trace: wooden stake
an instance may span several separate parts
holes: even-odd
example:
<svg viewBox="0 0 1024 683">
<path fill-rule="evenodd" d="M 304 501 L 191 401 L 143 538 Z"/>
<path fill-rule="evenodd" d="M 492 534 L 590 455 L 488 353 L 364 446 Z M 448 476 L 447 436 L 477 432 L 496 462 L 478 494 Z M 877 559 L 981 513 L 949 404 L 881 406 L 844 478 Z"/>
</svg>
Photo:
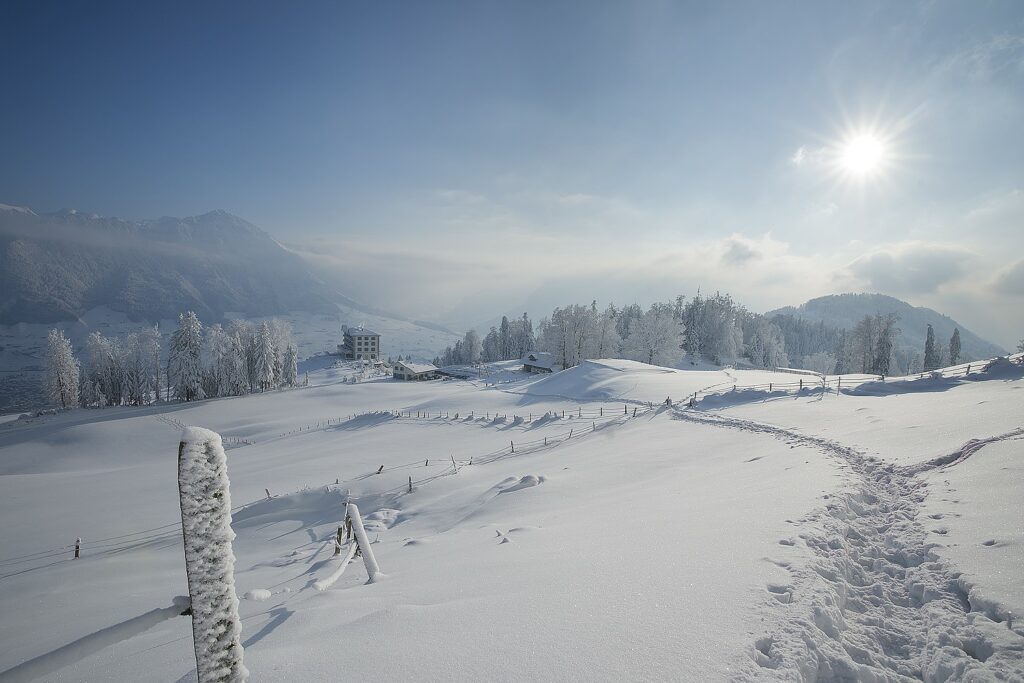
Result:
<svg viewBox="0 0 1024 683">
<path fill-rule="evenodd" d="M 265 488 L 266 495 L 268 500 L 269 500 L 272 498 L 268 488 Z"/>
<path fill-rule="evenodd" d="M 377 473 L 377 474 L 381 474 L 384 468 L 384 467 L 383 463 L 378 470 Z"/>
<path fill-rule="evenodd" d="M 411 476 L 409 476 L 408 481 L 408 492 L 411 493 L 413 489 L 412 480 Z"/>
<path fill-rule="evenodd" d="M 82 539 L 80 537 L 76 539 L 74 551 L 74 559 L 80 559 L 80 551 Z"/>
</svg>

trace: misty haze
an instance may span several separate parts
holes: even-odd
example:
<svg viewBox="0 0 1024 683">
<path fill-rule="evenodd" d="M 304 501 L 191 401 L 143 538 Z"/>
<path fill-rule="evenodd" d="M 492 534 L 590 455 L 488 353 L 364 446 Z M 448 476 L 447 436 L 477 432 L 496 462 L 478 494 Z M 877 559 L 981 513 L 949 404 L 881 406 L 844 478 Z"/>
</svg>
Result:
<svg viewBox="0 0 1024 683">
<path fill-rule="evenodd" d="M 8 3 L 0 8 L 0 141 L 0 682 L 583 681 L 1024 682 L 1024 34 L 1020 2 L 478 2 L 423 3 Z"/>
</svg>

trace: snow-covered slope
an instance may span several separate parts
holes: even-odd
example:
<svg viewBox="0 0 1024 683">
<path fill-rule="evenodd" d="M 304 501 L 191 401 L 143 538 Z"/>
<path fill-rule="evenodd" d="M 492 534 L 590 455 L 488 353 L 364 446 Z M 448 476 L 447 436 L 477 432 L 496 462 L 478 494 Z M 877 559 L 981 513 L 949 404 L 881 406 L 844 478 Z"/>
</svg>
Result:
<svg viewBox="0 0 1024 683">
<path fill-rule="evenodd" d="M 676 371 L 621 361 L 596 361 L 539 379 L 499 368 L 500 380 L 343 383 L 336 370 L 313 370 L 309 388 L 185 405 L 81 411 L 0 425 L 0 672 L 171 601 L 185 585 L 174 465 L 181 423 L 207 427 L 225 436 L 234 512 L 235 579 L 241 603 L 242 641 L 252 680 L 637 680 L 909 680 L 1024 675 L 1024 628 L 1006 618 L 1024 589 L 1024 579 L 1012 570 L 1022 543 L 1019 505 L 1024 479 L 1012 474 L 1021 415 L 1021 373 L 1013 369 L 950 384 L 940 392 L 784 397 L 746 404 L 740 391 L 726 409 L 713 411 L 660 404 L 713 385 L 759 384 L 775 374 L 750 371 Z M 52 680 L 195 680 L 189 620 L 175 618 L 64 667 Z M 383 576 L 371 585 L 357 561 L 325 592 L 313 585 L 338 571 L 332 542 L 348 498 L 360 504 Z M 960 448 L 969 438 L 1000 437 L 982 448 Z M 68 544 L 83 537 L 83 559 L 72 560 Z"/>
</svg>

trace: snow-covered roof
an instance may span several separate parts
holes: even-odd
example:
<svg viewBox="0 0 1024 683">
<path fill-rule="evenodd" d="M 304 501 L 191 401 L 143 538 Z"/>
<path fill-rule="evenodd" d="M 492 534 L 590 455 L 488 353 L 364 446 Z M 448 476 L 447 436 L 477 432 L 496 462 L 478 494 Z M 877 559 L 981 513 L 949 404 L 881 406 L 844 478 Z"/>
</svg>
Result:
<svg viewBox="0 0 1024 683">
<path fill-rule="evenodd" d="M 350 327 L 345 330 L 346 333 L 353 336 L 382 336 L 377 333 L 365 328 L 354 328 Z"/>
<path fill-rule="evenodd" d="M 415 374 L 419 374 L 436 371 L 439 369 L 432 364 L 415 363 L 404 361 L 398 361 L 396 364 Z"/>
<path fill-rule="evenodd" d="M 553 354 L 546 352 L 532 352 L 525 355 L 522 360 L 523 364 L 546 369 L 553 369 L 555 361 Z"/>
</svg>

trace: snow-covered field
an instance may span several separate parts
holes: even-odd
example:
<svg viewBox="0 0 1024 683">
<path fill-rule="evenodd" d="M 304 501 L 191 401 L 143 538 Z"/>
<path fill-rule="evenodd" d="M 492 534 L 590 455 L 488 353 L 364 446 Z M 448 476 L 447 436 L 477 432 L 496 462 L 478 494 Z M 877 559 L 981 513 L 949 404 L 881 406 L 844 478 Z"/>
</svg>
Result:
<svg viewBox="0 0 1024 683">
<path fill-rule="evenodd" d="M 686 408 L 686 396 L 741 385 L 793 382 L 795 375 L 747 370 L 669 370 L 626 361 L 589 361 L 572 370 L 541 377 L 519 374 L 512 363 L 498 364 L 469 381 L 399 382 L 387 379 L 350 384 L 338 368 L 311 369 L 310 387 L 194 404 L 79 411 L 0 423 L 0 672 L 120 622 L 169 604 L 186 589 L 175 472 L 181 424 L 207 427 L 225 436 L 234 515 L 235 582 L 241 605 L 244 658 L 253 680 L 1024 680 L 1024 550 L 1024 367 L 1003 362 L 963 380 L 923 380 L 839 393 L 769 394 L 739 391 Z M 175 617 L 49 674 L 44 681 L 187 681 L 196 679 L 190 620 Z M 340 567 L 332 543 L 349 498 L 360 505 L 383 577 L 371 584 L 358 560 L 325 592 L 313 587 Z M 83 558 L 73 561 L 69 544 L 83 537 Z M 16 669 L 0 680 L 20 680 Z"/>
</svg>

